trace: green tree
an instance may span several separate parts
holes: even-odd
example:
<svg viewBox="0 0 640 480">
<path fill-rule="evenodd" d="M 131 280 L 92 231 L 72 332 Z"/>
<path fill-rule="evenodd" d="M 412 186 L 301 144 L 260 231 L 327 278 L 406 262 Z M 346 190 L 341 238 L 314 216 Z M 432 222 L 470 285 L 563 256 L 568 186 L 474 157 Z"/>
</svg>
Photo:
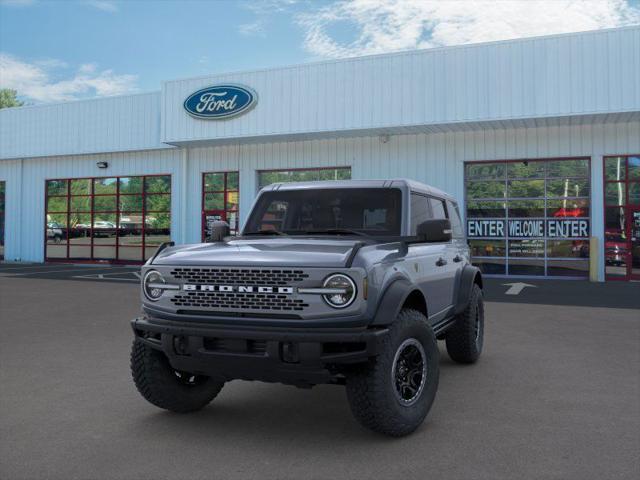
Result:
<svg viewBox="0 0 640 480">
<path fill-rule="evenodd" d="M 24 102 L 17 99 L 17 91 L 10 89 L 4 88 L 0 90 L 0 109 L 4 108 L 17 107 L 24 105 Z"/>
</svg>

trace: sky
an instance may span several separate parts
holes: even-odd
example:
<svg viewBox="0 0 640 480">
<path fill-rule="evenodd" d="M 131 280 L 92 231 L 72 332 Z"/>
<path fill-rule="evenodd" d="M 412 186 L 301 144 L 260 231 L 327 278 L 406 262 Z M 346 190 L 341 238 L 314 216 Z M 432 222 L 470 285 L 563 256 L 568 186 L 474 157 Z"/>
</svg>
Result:
<svg viewBox="0 0 640 480">
<path fill-rule="evenodd" d="M 421 48 L 429 48 L 640 24 L 640 0 L 252 0 L 0 0 L 0 88 L 13 88 L 28 105 L 159 90 L 164 80 L 288 65 L 322 60 Z"/>
</svg>

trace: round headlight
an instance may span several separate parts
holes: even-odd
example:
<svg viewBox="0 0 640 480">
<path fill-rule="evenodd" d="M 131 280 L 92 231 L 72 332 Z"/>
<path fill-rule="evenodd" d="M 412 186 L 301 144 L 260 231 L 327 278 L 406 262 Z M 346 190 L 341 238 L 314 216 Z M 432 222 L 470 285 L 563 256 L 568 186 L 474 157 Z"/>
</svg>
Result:
<svg viewBox="0 0 640 480">
<path fill-rule="evenodd" d="M 143 283 L 143 291 L 145 295 L 148 299 L 152 301 L 156 301 L 163 295 L 164 289 L 158 287 L 158 284 L 164 284 L 165 280 L 160 273 L 154 270 L 150 270 L 152 271 L 147 272 L 144 278 Z"/>
<path fill-rule="evenodd" d="M 341 274 L 334 274 L 328 277 L 327 277 L 323 285 L 325 289 L 333 290 L 333 292 L 324 294 L 323 297 L 326 302 L 331 306 L 335 308 L 344 308 L 350 305 L 354 300 L 356 296 L 356 286 L 349 276 Z"/>
</svg>

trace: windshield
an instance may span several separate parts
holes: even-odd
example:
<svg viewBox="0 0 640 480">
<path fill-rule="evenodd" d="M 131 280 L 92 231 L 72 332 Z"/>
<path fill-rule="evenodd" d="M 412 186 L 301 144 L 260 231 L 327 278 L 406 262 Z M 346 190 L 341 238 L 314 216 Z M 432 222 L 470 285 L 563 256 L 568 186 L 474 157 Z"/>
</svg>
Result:
<svg viewBox="0 0 640 480">
<path fill-rule="evenodd" d="M 244 235 L 259 234 L 267 234 L 310 235 L 314 234 L 392 236 L 400 235 L 401 215 L 401 193 L 399 189 L 364 188 L 360 189 L 321 189 L 278 191 L 272 191 L 262 194 L 251 214 L 243 233 Z"/>
</svg>

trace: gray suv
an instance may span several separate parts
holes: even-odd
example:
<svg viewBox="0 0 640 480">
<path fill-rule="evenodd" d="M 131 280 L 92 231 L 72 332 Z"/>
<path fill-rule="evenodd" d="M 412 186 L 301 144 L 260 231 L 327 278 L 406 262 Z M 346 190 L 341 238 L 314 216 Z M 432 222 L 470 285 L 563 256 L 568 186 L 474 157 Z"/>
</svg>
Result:
<svg viewBox="0 0 640 480">
<path fill-rule="evenodd" d="M 451 359 L 464 364 L 477 361 L 483 346 L 483 302 L 481 273 L 470 262 L 456 200 L 433 187 L 407 180 L 345 181 L 275 184 L 260 191 L 240 237 L 229 237 L 226 223 L 214 224 L 210 243 L 177 246 L 166 244 L 141 268 L 143 315 L 131 321 L 135 337 L 130 361 L 134 381 L 141 395 L 154 405 L 177 413 L 200 410 L 218 395 L 225 382 L 237 379 L 276 382 L 307 388 L 317 384 L 345 385 L 353 415 L 367 428 L 394 436 L 410 434 L 423 422 L 434 400 L 439 380 L 438 340 L 444 340 Z"/>
</svg>

